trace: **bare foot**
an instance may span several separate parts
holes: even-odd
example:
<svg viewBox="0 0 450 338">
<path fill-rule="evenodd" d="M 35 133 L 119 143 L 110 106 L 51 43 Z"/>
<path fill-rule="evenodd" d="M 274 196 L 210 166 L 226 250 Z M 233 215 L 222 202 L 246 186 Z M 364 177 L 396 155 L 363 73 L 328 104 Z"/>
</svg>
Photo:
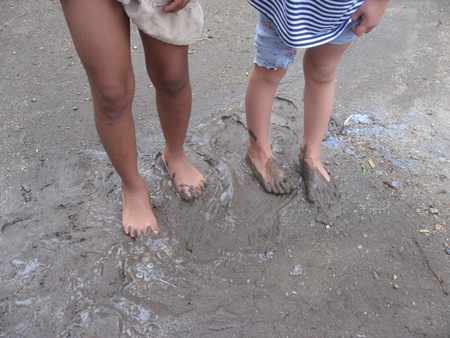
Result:
<svg viewBox="0 0 450 338">
<path fill-rule="evenodd" d="M 206 187 L 206 180 L 202 174 L 191 164 L 185 155 L 178 157 L 170 157 L 163 153 L 162 158 L 163 163 L 171 178 L 178 192 L 183 200 L 189 201 L 201 195 Z"/>
<path fill-rule="evenodd" d="M 301 174 L 304 184 L 305 188 L 306 200 L 310 203 L 317 203 L 323 204 L 330 203 L 332 199 L 339 197 L 339 194 L 337 186 L 331 180 L 330 176 L 321 163 L 321 161 L 319 165 L 311 165 L 307 159 L 300 157 Z"/>
<path fill-rule="evenodd" d="M 131 189 L 122 185 L 122 198 L 123 202 L 122 221 L 122 225 L 125 233 L 134 239 L 144 235 L 149 231 L 153 231 L 155 234 L 159 234 L 160 229 L 158 225 L 152 209 L 149 196 L 144 180 L 142 179 L 142 183 L 133 189 Z"/>
<path fill-rule="evenodd" d="M 292 183 L 291 179 L 287 176 L 284 170 L 274 158 L 252 158 L 248 152 L 246 156 L 246 161 L 252 170 L 255 177 L 262 186 L 266 192 L 274 194 L 289 194 L 295 190 L 296 190 L 296 186 Z"/>
</svg>

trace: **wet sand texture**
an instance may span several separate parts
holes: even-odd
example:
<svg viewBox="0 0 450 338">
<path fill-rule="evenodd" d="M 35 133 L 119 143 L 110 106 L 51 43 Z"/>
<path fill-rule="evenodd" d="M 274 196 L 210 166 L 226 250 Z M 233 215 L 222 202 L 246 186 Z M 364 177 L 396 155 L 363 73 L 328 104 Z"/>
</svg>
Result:
<svg viewBox="0 0 450 338">
<path fill-rule="evenodd" d="M 447 1 L 393 0 L 380 27 L 354 42 L 339 68 L 335 109 L 322 152 L 333 181 L 338 182 L 341 194 L 336 204 L 308 204 L 303 188 L 290 195 L 269 195 L 257 185 L 245 160 L 248 134 L 244 126 L 244 93 L 253 58 L 253 35 L 257 14 L 245 1 L 203 1 L 206 28 L 201 39 L 189 49 L 194 103 L 186 149 L 189 157 L 205 175 L 209 184 L 202 197 L 186 203 L 178 197 L 157 154 L 164 146 L 137 32 L 132 26 L 131 48 L 137 83 L 134 107 L 139 155 L 139 169 L 147 183 L 162 234 L 133 241 L 121 229 L 120 183 L 95 133 L 89 89 L 57 1 L 0 1 L 1 52 L 0 167 L 0 337 L 328 337 L 332 336 L 399 337 L 448 337 L 450 302 L 434 272 L 448 285 L 450 280 L 449 237 L 449 85 L 449 14 Z M 293 168 L 292 180 L 300 181 L 298 154 L 303 134 L 301 55 L 280 86 L 274 106 L 270 134 L 273 152 L 281 165 Z"/>
</svg>

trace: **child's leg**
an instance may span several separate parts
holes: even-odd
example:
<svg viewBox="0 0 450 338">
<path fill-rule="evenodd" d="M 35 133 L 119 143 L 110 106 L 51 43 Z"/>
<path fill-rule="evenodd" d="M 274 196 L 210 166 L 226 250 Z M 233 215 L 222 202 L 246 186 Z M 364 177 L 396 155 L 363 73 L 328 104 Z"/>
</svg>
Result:
<svg viewBox="0 0 450 338">
<path fill-rule="evenodd" d="M 334 101 L 335 89 L 336 71 L 339 61 L 351 42 L 341 45 L 327 44 L 307 49 L 304 55 L 303 62 L 305 78 L 304 99 L 304 138 L 300 150 L 302 170 L 302 175 L 304 182 L 308 201 L 315 202 L 314 190 L 321 181 L 326 182 L 330 182 L 330 177 L 323 165 L 321 161 L 321 145 L 326 132 L 331 114 Z"/>
<path fill-rule="evenodd" d="M 247 124 L 249 135 L 247 158 L 249 164 L 253 171 L 255 176 L 267 192 L 277 194 L 291 193 L 291 185 L 286 178 L 284 170 L 276 161 L 271 150 L 269 135 L 270 118 L 272 110 L 275 93 L 279 83 L 286 73 L 287 69 L 279 68 L 276 70 L 255 65 L 249 80 L 246 93 L 245 105 Z"/>
<path fill-rule="evenodd" d="M 188 46 L 179 46 L 168 44 L 153 38 L 141 32 L 141 38 L 143 42 L 146 58 L 147 71 L 156 90 L 156 104 L 166 143 L 163 155 L 165 165 L 172 178 L 177 190 L 183 199 L 188 200 L 202 194 L 207 180 L 188 160 L 183 149 L 191 113 L 192 97 L 188 65 Z"/>
<path fill-rule="evenodd" d="M 129 21 L 123 10 L 122 6 L 119 2 L 107 0 L 62 0 L 61 4 L 78 53 L 87 73 L 92 93 L 96 126 L 103 145 L 112 163 L 122 180 L 122 189 L 123 207 L 122 224 L 125 232 L 131 236 L 136 237 L 146 233 L 149 227 L 155 232 L 159 232 L 159 228 L 153 213 L 145 183 L 137 170 L 137 156 L 134 125 L 131 111 L 134 92 L 134 76 L 132 68 L 129 44 Z"/>
</svg>

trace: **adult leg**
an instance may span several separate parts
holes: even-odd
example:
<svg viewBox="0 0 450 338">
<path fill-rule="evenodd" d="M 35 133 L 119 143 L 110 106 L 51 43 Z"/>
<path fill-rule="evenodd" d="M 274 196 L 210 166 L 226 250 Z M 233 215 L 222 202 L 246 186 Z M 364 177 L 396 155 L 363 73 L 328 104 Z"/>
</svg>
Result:
<svg viewBox="0 0 450 338">
<path fill-rule="evenodd" d="M 287 69 L 279 68 L 276 70 L 260 66 L 255 64 L 247 86 L 245 103 L 246 117 L 249 135 L 248 149 L 246 158 L 248 163 L 252 169 L 255 176 L 264 188 L 266 192 L 277 194 L 285 194 L 291 192 L 291 184 L 287 178 L 283 169 L 276 161 L 272 152 L 269 137 L 270 118 L 273 106 L 275 92 L 280 82 L 286 73 Z"/>
<path fill-rule="evenodd" d="M 137 170 L 137 155 L 134 124 L 132 114 L 132 103 L 134 92 L 134 77 L 131 63 L 130 46 L 130 28 L 129 20 L 119 2 L 108 0 L 60 0 L 77 51 L 86 71 L 90 85 L 93 99 L 95 123 L 102 143 L 112 163 L 122 180 L 122 191 L 123 205 L 122 224 L 125 232 L 133 237 L 141 236 L 150 228 L 156 233 L 160 231 L 153 213 L 145 183 Z"/>
<path fill-rule="evenodd" d="M 163 153 L 163 161 L 169 173 L 178 192 L 183 199 L 190 200 L 202 194 L 206 184 L 206 179 L 187 159 L 184 149 L 184 144 L 186 136 L 191 112 L 192 100 L 192 94 L 189 76 L 188 59 L 188 46 L 180 46 L 168 44 L 147 35 L 141 31 L 141 38 L 143 42 L 146 58 L 147 71 L 156 91 L 156 105 L 166 143 Z"/>
<path fill-rule="evenodd" d="M 334 101 L 336 73 L 337 67 L 342 56 L 351 42 L 341 45 L 327 44 L 307 49 L 304 55 L 303 62 L 305 78 L 304 99 L 304 136 L 300 152 L 301 159 L 302 175 L 306 190 L 306 196 L 308 201 L 315 202 L 317 198 L 315 190 L 320 186 L 326 186 L 326 183 L 330 181 L 330 177 L 323 165 L 321 161 L 321 145 L 326 132 L 331 114 Z"/>
</svg>

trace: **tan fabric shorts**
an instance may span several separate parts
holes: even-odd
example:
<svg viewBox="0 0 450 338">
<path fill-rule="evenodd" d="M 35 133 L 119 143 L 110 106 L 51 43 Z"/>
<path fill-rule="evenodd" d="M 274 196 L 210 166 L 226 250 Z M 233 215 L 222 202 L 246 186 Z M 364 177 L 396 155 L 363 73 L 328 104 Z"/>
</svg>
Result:
<svg viewBox="0 0 450 338">
<path fill-rule="evenodd" d="M 188 45 L 193 43 L 201 36 L 204 20 L 202 8 L 198 0 L 190 0 L 186 7 L 174 13 L 164 13 L 164 7 L 172 2 L 172 0 L 117 0 L 122 3 L 125 11 L 135 25 L 142 31 L 148 35 L 166 43 L 177 45 Z"/>
</svg>

